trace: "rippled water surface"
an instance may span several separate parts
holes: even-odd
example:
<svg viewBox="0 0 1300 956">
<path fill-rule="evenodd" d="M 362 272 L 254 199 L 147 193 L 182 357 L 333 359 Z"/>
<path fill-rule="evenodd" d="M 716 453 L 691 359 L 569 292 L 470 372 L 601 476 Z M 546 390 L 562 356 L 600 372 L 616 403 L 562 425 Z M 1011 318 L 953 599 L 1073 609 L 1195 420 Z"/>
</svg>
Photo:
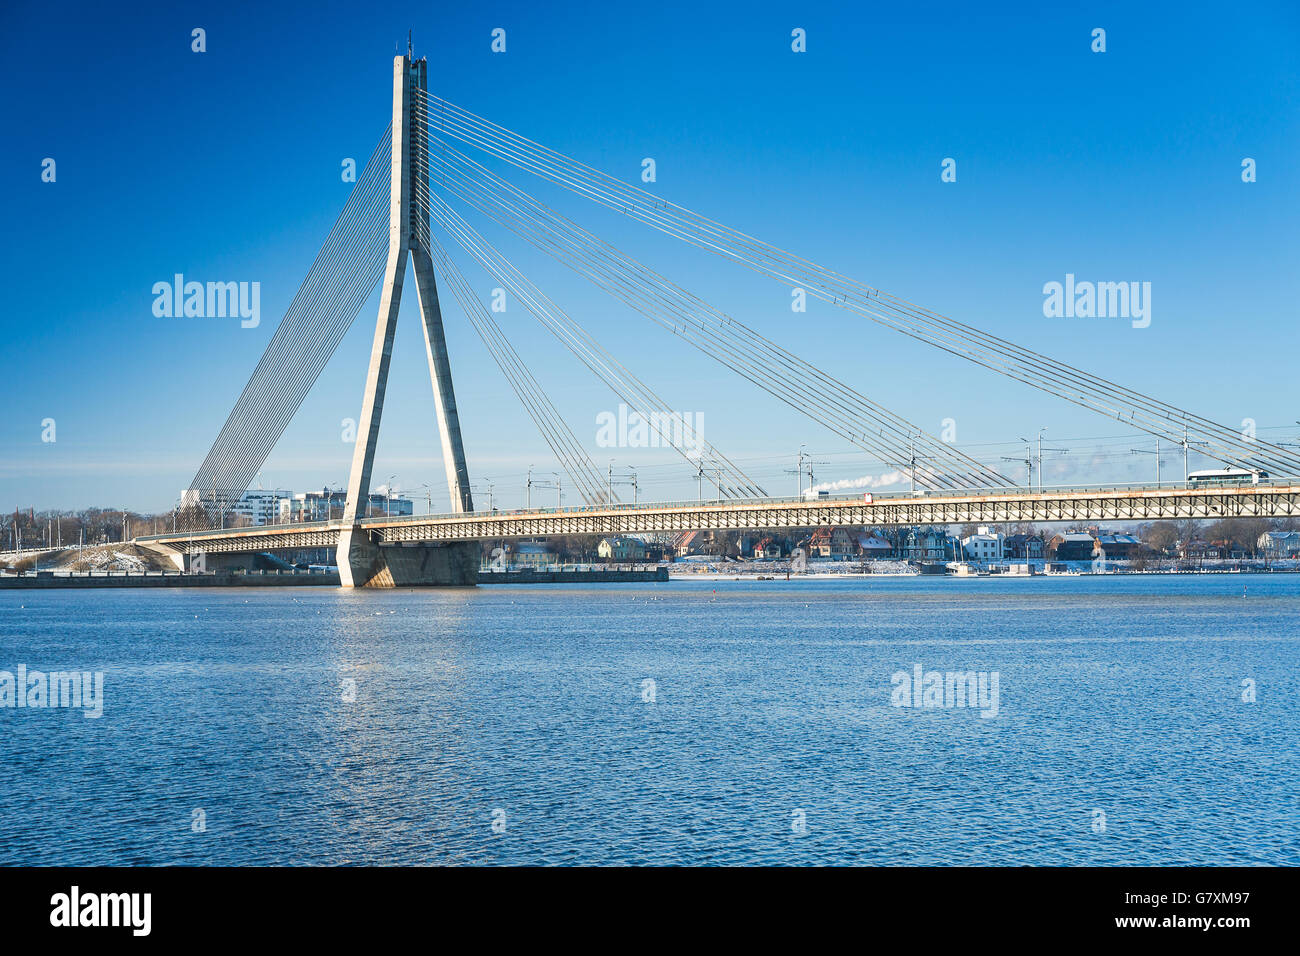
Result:
<svg viewBox="0 0 1300 956">
<path fill-rule="evenodd" d="M 103 670 L 105 714 L 92 720 L 73 710 L 0 709 L 0 864 L 683 863 L 1248 864 L 1300 862 L 1300 681 L 1297 665 L 1300 576 L 1219 575 L 1015 580 L 878 579 L 501 587 L 461 591 L 346 592 L 329 588 L 0 592 L 0 668 Z M 923 668 L 999 672 L 999 712 L 891 707 L 891 674 Z M 1255 681 L 1256 702 L 1242 702 L 1245 679 Z"/>
</svg>

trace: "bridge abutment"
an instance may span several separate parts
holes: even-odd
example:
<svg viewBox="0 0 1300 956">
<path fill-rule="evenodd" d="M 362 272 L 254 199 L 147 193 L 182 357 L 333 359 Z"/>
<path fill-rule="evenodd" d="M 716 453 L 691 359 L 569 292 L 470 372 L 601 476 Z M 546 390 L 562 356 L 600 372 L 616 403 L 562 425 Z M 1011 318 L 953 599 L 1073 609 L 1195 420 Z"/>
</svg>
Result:
<svg viewBox="0 0 1300 956">
<path fill-rule="evenodd" d="M 337 555 L 341 586 L 355 588 L 436 587 L 477 586 L 480 561 L 480 547 L 478 541 L 376 543 L 363 528 L 355 527 L 340 533 Z"/>
</svg>

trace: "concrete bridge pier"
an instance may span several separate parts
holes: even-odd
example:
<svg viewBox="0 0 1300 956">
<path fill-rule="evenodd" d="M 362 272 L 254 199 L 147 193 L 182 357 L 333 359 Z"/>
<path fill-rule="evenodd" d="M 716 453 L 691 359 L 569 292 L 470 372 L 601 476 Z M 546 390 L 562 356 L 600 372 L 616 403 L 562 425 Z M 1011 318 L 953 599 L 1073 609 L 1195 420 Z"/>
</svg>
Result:
<svg viewBox="0 0 1300 956">
<path fill-rule="evenodd" d="M 342 587 L 380 588 L 446 586 L 477 586 L 480 561 L 479 541 L 433 542 L 397 542 L 385 543 L 374 541 L 363 527 L 355 526 L 341 532 L 336 557 Z"/>
</svg>

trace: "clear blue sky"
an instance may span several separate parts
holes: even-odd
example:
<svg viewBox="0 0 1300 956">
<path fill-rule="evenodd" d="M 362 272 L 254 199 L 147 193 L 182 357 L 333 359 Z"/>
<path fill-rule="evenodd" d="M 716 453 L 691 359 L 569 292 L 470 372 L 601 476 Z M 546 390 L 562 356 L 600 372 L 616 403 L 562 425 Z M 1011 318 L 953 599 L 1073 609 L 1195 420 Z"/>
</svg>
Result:
<svg viewBox="0 0 1300 956">
<path fill-rule="evenodd" d="M 3 131 L 0 254 L 5 280 L 0 506 L 169 508 L 206 453 L 349 192 L 339 173 L 342 158 L 367 156 L 391 113 L 391 57 L 413 27 L 417 54 L 430 58 L 430 87 L 453 102 L 630 182 L 638 182 L 642 157 L 656 158 L 659 194 L 895 294 L 1232 425 L 1253 417 L 1265 437 L 1296 442 L 1299 272 L 1300 16 L 1296 3 L 1222 4 L 975 4 L 749 3 L 247 4 L 39 4 L 9 1 L 0 16 Z M 787 288 L 569 199 L 564 211 L 707 299 L 933 432 L 954 417 L 959 445 L 984 458 L 1017 454 L 1015 438 L 1048 426 L 1048 438 L 1072 447 L 1060 479 L 1132 480 L 1150 475 L 1123 428 L 824 304 L 792 317 Z M 681 410 L 703 413 L 705 436 L 778 492 L 793 492 L 792 458 L 802 442 L 819 458 L 818 479 L 849 478 L 881 469 L 829 432 L 784 407 L 499 231 L 488 234 L 577 319 Z M 454 303 L 444 302 L 472 479 L 495 481 L 500 504 L 517 504 L 524 470 L 557 467 Z M 262 484 L 299 490 L 344 482 L 352 448 L 340 440 L 340 419 L 357 415 L 378 295 L 373 296 L 267 465 Z M 446 495 L 412 282 L 407 285 L 375 478 L 421 495 L 429 483 L 439 510 Z M 611 454 L 595 447 L 595 416 L 617 401 L 520 309 L 501 321 L 603 470 Z M 179 271 L 194 279 L 261 282 L 263 323 L 153 317 L 151 286 Z M 1042 285 L 1065 277 L 1152 283 L 1152 325 L 1141 330 L 1120 319 L 1044 319 Z M 661 451 L 615 451 L 616 467 L 639 466 L 648 497 L 694 496 L 692 476 Z M 485 297 L 494 284 L 461 253 L 457 260 Z M 942 158 L 958 160 L 958 182 L 940 182 Z M 191 28 L 206 29 L 207 53 L 191 53 Z M 507 30 L 507 53 L 490 52 L 492 28 Z M 1107 30 L 1107 52 L 1090 52 L 1092 28 Z M 1257 160 L 1258 182 L 1241 182 L 1242 158 Z M 807 30 L 807 53 L 790 51 L 793 28 Z M 57 160 L 57 182 L 40 182 L 43 158 Z M 56 420 L 57 442 L 40 441 L 45 418 Z M 517 172 L 514 182 L 537 192 L 538 181 Z"/>
</svg>

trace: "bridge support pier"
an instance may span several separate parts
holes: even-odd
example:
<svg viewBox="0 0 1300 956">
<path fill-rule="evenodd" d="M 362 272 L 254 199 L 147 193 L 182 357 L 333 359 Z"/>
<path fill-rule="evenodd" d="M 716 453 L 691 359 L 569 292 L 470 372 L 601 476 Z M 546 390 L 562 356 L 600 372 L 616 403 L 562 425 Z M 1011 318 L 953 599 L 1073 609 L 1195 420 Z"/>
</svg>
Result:
<svg viewBox="0 0 1300 956">
<path fill-rule="evenodd" d="M 434 542 L 403 542 L 381 543 L 373 541 L 363 527 L 353 527 L 342 532 L 339 539 L 337 559 L 341 586 L 380 588 L 446 586 L 477 586 L 480 561 L 480 547 L 478 541 Z"/>
</svg>

